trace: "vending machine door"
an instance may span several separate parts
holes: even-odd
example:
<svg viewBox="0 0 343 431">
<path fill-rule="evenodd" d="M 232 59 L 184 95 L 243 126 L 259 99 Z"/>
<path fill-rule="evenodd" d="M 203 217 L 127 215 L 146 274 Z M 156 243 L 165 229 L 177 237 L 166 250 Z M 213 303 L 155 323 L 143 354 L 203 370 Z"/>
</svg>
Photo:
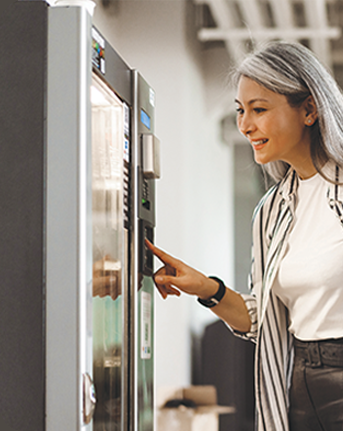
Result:
<svg viewBox="0 0 343 431">
<path fill-rule="evenodd" d="M 92 207 L 93 301 L 93 342 L 92 349 L 94 382 L 97 398 L 93 424 L 93 431 L 128 431 L 130 427 L 129 415 L 132 395 L 129 390 L 130 368 L 130 358 L 129 343 L 132 336 L 131 330 L 132 324 L 129 311 L 130 293 L 130 268 L 132 252 L 131 238 L 133 230 L 131 212 L 131 202 L 134 191 L 131 183 L 132 141 L 131 123 L 132 103 L 132 71 L 102 36 L 97 29 L 92 27 L 92 63 L 93 67 L 91 92 L 92 114 Z"/>
<path fill-rule="evenodd" d="M 93 372 L 97 398 L 93 427 L 94 431 L 118 431 L 122 429 L 123 395 L 122 387 L 123 365 L 124 307 L 123 296 L 125 292 L 124 284 L 126 277 L 128 256 L 126 255 L 123 210 L 123 169 L 125 136 L 124 132 L 125 104 L 94 73 L 91 90 L 92 100 L 92 178 L 93 226 Z"/>
</svg>

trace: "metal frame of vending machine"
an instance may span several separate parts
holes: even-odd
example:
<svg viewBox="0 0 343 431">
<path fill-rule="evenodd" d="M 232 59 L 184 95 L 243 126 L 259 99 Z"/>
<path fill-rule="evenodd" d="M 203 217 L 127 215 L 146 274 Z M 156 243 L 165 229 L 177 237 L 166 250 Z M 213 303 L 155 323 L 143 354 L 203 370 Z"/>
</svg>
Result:
<svg viewBox="0 0 343 431">
<path fill-rule="evenodd" d="M 58 429 L 77 430 L 86 422 L 89 413 L 84 410 L 82 392 L 88 376 L 92 376 L 92 322 L 88 317 L 92 311 L 92 202 L 90 193 L 91 187 L 91 109 L 89 93 L 91 82 L 90 32 L 91 18 L 84 8 L 57 8 L 47 7 L 48 22 L 47 33 L 47 81 L 46 170 L 46 396 L 46 431 L 57 431 Z"/>
<path fill-rule="evenodd" d="M 143 431 L 153 431 L 154 427 L 154 287 L 152 279 L 153 271 L 153 256 L 144 243 L 145 239 L 154 242 L 154 229 L 156 224 L 155 197 L 155 180 L 160 178 L 160 143 L 155 134 L 155 120 L 154 116 L 155 104 L 155 95 L 154 91 L 137 71 L 133 71 L 134 91 L 134 134 L 135 138 L 133 164 L 135 173 L 134 186 L 137 191 L 134 203 L 134 236 L 133 240 L 134 248 L 134 255 L 132 271 L 131 301 L 130 308 L 135 334 L 131 339 L 130 351 L 135 352 L 134 359 L 131 364 L 131 373 L 134 377 L 131 381 L 131 390 L 134 395 L 135 402 L 132 414 L 132 430 Z"/>
<path fill-rule="evenodd" d="M 154 180 L 159 177 L 159 143 L 154 134 L 154 93 L 137 71 L 132 71 L 92 25 L 90 16 L 85 7 L 49 7 L 44 1 L 16 1 L 0 19 L 0 34 L 5 42 L 0 47 L 0 87 L 2 98 L 0 105 L 0 164 L 2 176 L 0 195 L 4 210 L 0 212 L 1 251 L 0 280 L 0 346 L 0 385 L 3 389 L 0 404 L 0 428 L 5 430 L 48 431 L 152 431 L 154 395 L 153 319 L 154 293 L 152 280 L 153 258 L 144 245 L 144 238 L 152 240 L 155 223 Z M 104 102 L 97 99 L 101 92 Z M 120 145 L 112 145 L 116 138 Z"/>
</svg>

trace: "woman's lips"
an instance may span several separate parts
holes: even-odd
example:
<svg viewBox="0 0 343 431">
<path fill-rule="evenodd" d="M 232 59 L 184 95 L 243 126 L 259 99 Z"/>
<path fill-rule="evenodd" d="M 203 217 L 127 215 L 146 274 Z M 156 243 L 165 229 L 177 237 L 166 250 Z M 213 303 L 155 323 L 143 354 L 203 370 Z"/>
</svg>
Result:
<svg viewBox="0 0 343 431">
<path fill-rule="evenodd" d="M 250 141 L 252 145 L 255 150 L 259 150 L 263 148 L 268 142 L 270 140 L 266 139 L 259 139 L 261 140 Z"/>
</svg>

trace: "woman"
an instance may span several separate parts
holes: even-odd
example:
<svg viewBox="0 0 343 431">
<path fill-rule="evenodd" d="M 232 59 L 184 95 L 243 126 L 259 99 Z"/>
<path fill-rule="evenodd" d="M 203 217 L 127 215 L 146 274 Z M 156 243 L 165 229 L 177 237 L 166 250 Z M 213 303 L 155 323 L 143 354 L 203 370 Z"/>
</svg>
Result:
<svg viewBox="0 0 343 431">
<path fill-rule="evenodd" d="M 180 295 L 180 291 L 198 296 L 200 302 L 226 322 L 237 335 L 256 342 L 255 381 L 258 431 L 302 431 L 343 430 L 343 289 L 341 284 L 343 277 L 343 113 L 343 96 L 334 80 L 308 49 L 298 44 L 275 42 L 246 58 L 234 74 L 237 87 L 237 123 L 240 131 L 252 145 L 255 158 L 277 183 L 266 194 L 256 208 L 253 218 L 253 254 L 251 276 L 251 295 L 241 295 L 228 288 L 217 278 L 209 278 L 150 244 L 148 246 L 165 265 L 155 274 L 155 282 L 164 299 L 170 294 Z"/>
</svg>

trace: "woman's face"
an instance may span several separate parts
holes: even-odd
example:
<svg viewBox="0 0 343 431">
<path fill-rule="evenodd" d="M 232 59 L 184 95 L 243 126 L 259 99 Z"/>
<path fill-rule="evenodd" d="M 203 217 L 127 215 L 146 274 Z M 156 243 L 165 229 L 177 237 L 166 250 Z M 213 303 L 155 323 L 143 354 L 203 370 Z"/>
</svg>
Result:
<svg viewBox="0 0 343 431">
<path fill-rule="evenodd" d="M 311 95 L 300 107 L 291 107 L 288 102 L 286 96 L 274 92 L 265 88 L 249 78 L 242 76 L 239 81 L 236 101 L 237 107 L 237 124 L 240 131 L 250 142 L 253 148 L 256 162 L 262 164 L 280 160 L 288 163 L 294 167 L 301 177 L 300 170 L 313 166 L 310 155 L 310 138 L 309 127 L 316 121 L 316 109 Z"/>
</svg>

